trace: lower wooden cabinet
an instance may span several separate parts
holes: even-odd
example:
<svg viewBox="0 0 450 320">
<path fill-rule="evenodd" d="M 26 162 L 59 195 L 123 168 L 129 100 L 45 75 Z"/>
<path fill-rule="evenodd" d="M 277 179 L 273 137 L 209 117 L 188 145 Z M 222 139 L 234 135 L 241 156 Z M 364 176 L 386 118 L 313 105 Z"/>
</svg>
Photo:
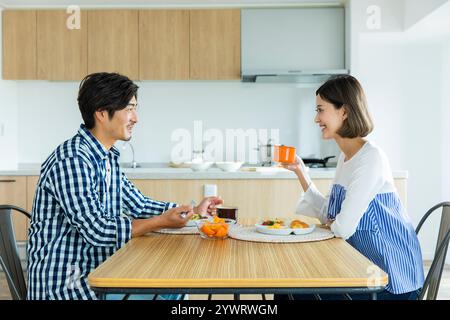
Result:
<svg viewBox="0 0 450 320">
<path fill-rule="evenodd" d="M 297 203 L 303 191 L 297 180 L 275 179 L 241 180 L 142 180 L 136 179 L 132 181 L 138 189 L 146 195 L 156 200 L 176 202 L 182 204 L 190 204 L 191 200 L 200 201 L 203 197 L 203 192 L 205 184 L 213 184 L 217 185 L 218 195 L 224 199 L 225 205 L 238 206 L 238 216 L 240 221 L 251 221 L 256 218 L 271 217 L 289 217 L 294 215 Z M 332 179 L 313 179 L 314 183 L 320 192 L 325 195 L 328 194 L 332 183 Z M 401 200 L 404 205 L 406 204 L 406 179 L 396 179 L 395 183 Z"/>
<path fill-rule="evenodd" d="M 4 204 L 17 206 L 26 209 L 27 196 L 26 193 L 26 181 L 27 177 L 23 176 L 2 176 L 0 179 L 0 204 Z M 16 238 L 19 241 L 23 241 L 27 239 L 27 218 L 23 214 L 18 212 L 13 212 L 13 221 Z"/>
<path fill-rule="evenodd" d="M 156 200 L 175 202 L 181 204 L 190 204 L 191 200 L 198 202 L 203 198 L 204 186 L 208 184 L 217 185 L 218 195 L 224 199 L 225 205 L 238 206 L 238 217 L 240 221 L 245 222 L 266 217 L 285 217 L 294 216 L 296 205 L 302 193 L 301 186 L 297 180 L 275 179 L 221 180 L 163 180 L 135 179 L 131 180 L 142 193 Z M 39 176 L 0 176 L 0 204 L 12 204 L 23 208 L 31 213 L 36 188 Z M 27 237 L 29 222 L 23 214 L 15 213 L 13 217 L 17 241 L 25 241 Z M 312 179 L 320 192 L 324 195 L 328 193 L 333 179 Z M 406 207 L 406 179 L 395 179 L 395 184 L 402 202 Z"/>
<path fill-rule="evenodd" d="M 182 204 L 188 204 L 193 200 L 199 202 L 203 197 L 203 192 L 205 184 L 212 184 L 217 185 L 218 195 L 224 199 L 224 205 L 238 206 L 238 214 L 239 220 L 244 220 L 249 218 L 274 217 L 286 217 L 294 215 L 295 211 L 296 205 L 302 192 L 298 180 L 274 179 L 242 180 L 139 180 L 137 179 L 132 181 L 137 188 L 141 190 L 144 194 L 156 200 L 169 201 L 176 202 Z M 318 179 L 313 181 L 322 193 L 326 194 L 331 184 L 332 180 L 328 179 Z"/>
</svg>

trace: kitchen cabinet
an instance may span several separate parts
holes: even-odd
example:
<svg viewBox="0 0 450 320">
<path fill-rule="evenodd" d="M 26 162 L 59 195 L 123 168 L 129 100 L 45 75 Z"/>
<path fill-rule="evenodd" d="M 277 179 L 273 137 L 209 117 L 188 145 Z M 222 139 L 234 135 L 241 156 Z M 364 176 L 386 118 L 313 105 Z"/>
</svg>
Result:
<svg viewBox="0 0 450 320">
<path fill-rule="evenodd" d="M 139 48 L 138 43 L 139 37 L 138 10 L 88 10 L 88 73 L 99 72 L 117 72 L 125 75 L 132 79 L 139 79 Z"/>
<path fill-rule="evenodd" d="M 241 74 L 240 23 L 240 9 L 227 9 L 209 10 L 190 10 L 190 79 L 199 80 L 236 80 L 240 79 Z"/>
<path fill-rule="evenodd" d="M 4 10 L 2 14 L 3 46 L 3 79 L 12 80 L 20 79 L 27 80 L 32 80 L 37 78 L 36 45 L 36 10 Z"/>
<path fill-rule="evenodd" d="M 87 73 L 87 33 L 88 25 L 86 12 L 80 13 L 80 29 L 70 29 L 66 26 L 66 22 L 69 16 L 64 10 L 37 10 L 37 78 L 48 80 L 81 80 Z"/>
<path fill-rule="evenodd" d="M 3 78 L 21 80 L 31 79 L 48 80 L 79 81 L 88 73 L 99 72 L 118 72 L 136 80 L 239 80 L 241 76 L 240 23 L 240 9 L 196 10 L 133 10 L 118 9 L 114 10 L 88 10 L 80 12 L 80 29 L 70 29 L 65 25 L 69 16 L 64 10 L 3 10 Z"/>
<path fill-rule="evenodd" d="M 26 182 L 27 178 L 24 176 L 0 176 L 0 204 L 5 204 L 14 205 L 25 209 L 27 208 L 26 187 Z M 14 229 L 17 241 L 25 241 L 27 238 L 27 230 L 28 218 L 23 215 L 24 214 L 18 212 L 14 212 L 12 217 L 13 221 Z"/>
<path fill-rule="evenodd" d="M 213 184 L 217 185 L 218 194 L 224 199 L 225 205 L 238 206 L 238 218 L 271 217 L 282 217 L 291 216 L 294 214 L 297 202 L 301 193 L 301 186 L 297 180 L 279 179 L 231 180 L 142 180 L 134 179 L 133 182 L 137 188 L 141 190 L 144 194 L 156 200 L 169 201 L 176 202 L 182 204 L 189 204 L 191 200 L 200 201 L 203 197 L 203 188 L 205 184 Z M 314 181 L 316 185 L 325 194 L 328 190 L 332 180 L 328 179 L 318 179 Z"/>
<path fill-rule="evenodd" d="M 176 180 L 132 179 L 133 184 L 145 195 L 157 200 L 175 202 L 181 204 L 189 204 L 191 200 L 200 201 L 203 197 L 204 184 L 216 184 L 218 193 L 224 200 L 226 205 L 233 205 L 239 208 L 238 215 L 240 219 L 271 217 L 288 217 L 294 214 L 297 202 L 302 192 L 299 182 L 294 179 L 244 179 L 192 180 Z M 35 193 L 39 176 L 0 176 L 0 203 L 15 205 L 24 208 L 31 213 Z M 22 215 L 15 213 L 13 218 L 18 241 L 23 241 L 27 239 L 27 230 L 30 222 Z M 401 200 L 406 209 L 407 180 L 403 178 L 395 178 L 394 182 Z M 333 179 L 312 179 L 320 192 L 324 195 L 328 193 Z"/>
<path fill-rule="evenodd" d="M 146 80 L 189 80 L 189 10 L 139 10 L 139 79 Z"/>
<path fill-rule="evenodd" d="M 217 184 L 218 194 L 224 199 L 225 205 L 238 206 L 238 215 L 240 219 L 252 218 L 275 217 L 288 217 L 294 215 L 296 206 L 302 191 L 299 181 L 288 179 L 218 180 L 147 180 L 133 179 L 132 181 L 139 190 L 144 194 L 156 200 L 175 202 L 181 204 L 188 204 L 193 200 L 198 201 L 203 198 L 203 188 L 205 184 Z M 314 183 L 320 192 L 324 195 L 328 194 L 332 183 L 332 179 L 313 179 Z M 395 179 L 395 184 L 402 202 L 406 207 L 406 179 Z"/>
</svg>

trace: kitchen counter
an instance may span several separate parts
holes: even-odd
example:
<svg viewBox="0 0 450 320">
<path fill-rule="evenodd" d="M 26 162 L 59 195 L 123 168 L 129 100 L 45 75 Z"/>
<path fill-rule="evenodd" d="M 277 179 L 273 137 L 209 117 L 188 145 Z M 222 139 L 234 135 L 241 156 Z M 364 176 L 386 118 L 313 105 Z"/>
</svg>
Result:
<svg viewBox="0 0 450 320">
<path fill-rule="evenodd" d="M 170 167 L 165 163 L 143 163 L 142 167 L 133 169 L 124 167 L 123 170 L 129 179 L 165 179 L 196 180 L 221 179 L 298 179 L 294 173 L 282 168 L 256 168 L 258 171 L 249 171 L 255 169 L 255 167 L 244 167 L 240 170 L 236 172 L 225 172 L 215 167 L 210 168 L 206 171 L 199 172 L 195 172 L 188 168 L 174 168 Z M 40 164 L 26 163 L 19 165 L 17 170 L 0 170 L 0 176 L 38 176 L 40 172 Z M 312 179 L 333 179 L 335 172 L 335 168 L 310 168 L 308 173 Z M 404 179 L 408 178 L 408 172 L 403 170 L 392 171 L 394 179 Z"/>
</svg>

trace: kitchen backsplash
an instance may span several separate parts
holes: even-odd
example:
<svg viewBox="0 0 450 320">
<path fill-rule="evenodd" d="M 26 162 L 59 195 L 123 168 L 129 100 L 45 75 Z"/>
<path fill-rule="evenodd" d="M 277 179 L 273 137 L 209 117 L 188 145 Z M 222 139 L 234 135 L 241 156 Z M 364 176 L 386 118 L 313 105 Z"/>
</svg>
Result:
<svg viewBox="0 0 450 320">
<path fill-rule="evenodd" d="M 131 142 L 134 146 L 136 162 L 167 162 L 171 160 L 171 151 L 178 141 L 172 141 L 172 134 L 177 130 L 188 130 L 193 136 L 195 122 L 200 120 L 204 132 L 210 129 L 217 129 L 225 135 L 227 129 L 255 130 L 259 132 L 278 130 L 279 143 L 296 146 L 301 156 L 308 157 L 321 157 L 338 154 L 335 145 L 321 141 L 319 129 L 313 120 L 315 115 L 315 87 L 301 88 L 294 84 L 249 84 L 238 82 L 137 82 L 140 88 L 138 92 L 138 108 L 139 122 L 136 127 Z M 64 140 L 73 136 L 82 120 L 78 109 L 77 100 L 78 83 L 69 82 L 22 81 L 18 83 L 19 125 L 19 155 L 18 159 L 20 163 L 33 163 L 42 162 L 55 147 Z M 122 161 L 131 161 L 131 148 L 123 148 L 122 153 Z M 245 161 L 249 160 L 248 152 Z"/>
</svg>

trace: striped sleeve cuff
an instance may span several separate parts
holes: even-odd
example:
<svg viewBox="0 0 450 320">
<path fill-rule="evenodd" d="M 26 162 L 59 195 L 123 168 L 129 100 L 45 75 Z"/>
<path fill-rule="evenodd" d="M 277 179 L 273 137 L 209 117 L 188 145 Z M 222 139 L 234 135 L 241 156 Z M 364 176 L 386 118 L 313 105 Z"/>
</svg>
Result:
<svg viewBox="0 0 450 320">
<path fill-rule="evenodd" d="M 165 211 L 170 210 L 168 209 L 174 208 L 180 206 L 176 203 L 168 202 L 166 202 L 165 209 Z"/>
<path fill-rule="evenodd" d="M 116 217 L 117 229 L 117 235 L 116 246 L 118 249 L 120 248 L 131 239 L 132 232 L 131 221 L 127 216 L 121 215 L 120 217 Z"/>
</svg>

